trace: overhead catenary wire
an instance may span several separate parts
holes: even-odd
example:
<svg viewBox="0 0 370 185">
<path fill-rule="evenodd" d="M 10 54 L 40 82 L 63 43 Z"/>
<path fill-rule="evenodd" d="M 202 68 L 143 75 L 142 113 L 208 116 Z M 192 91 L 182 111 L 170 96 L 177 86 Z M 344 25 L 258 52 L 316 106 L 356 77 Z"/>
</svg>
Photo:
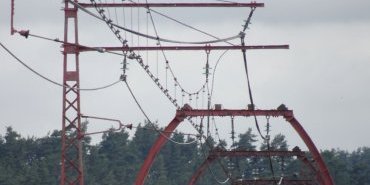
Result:
<svg viewBox="0 0 370 185">
<path fill-rule="evenodd" d="M 71 88 L 73 87 L 66 86 L 50 79 L 39 73 L 37 71 L 30 67 L 25 63 L 21 60 L 4 45 L 0 42 L 1 47 L 5 50 L 14 58 L 19 62 L 25 67 L 37 75 L 45 80 L 49 81 L 49 82 L 61 87 L 66 87 Z M 112 86 L 122 81 L 122 79 L 119 79 L 119 80 L 111 84 L 108 84 L 108 85 L 96 88 L 72 88 L 74 89 L 78 89 L 84 91 L 88 91 L 99 90 L 107 88 Z M 187 144 L 191 144 L 196 142 L 196 140 L 190 142 L 184 143 L 177 142 L 168 137 L 164 135 L 163 134 L 163 132 L 156 129 L 156 131 L 161 132 L 164 137 L 174 143 L 182 145 Z M 28 35 L 43 39 L 56 42 L 65 43 L 57 39 L 51 39 L 46 37 L 30 34 Z M 154 122 L 151 122 L 149 118 L 145 112 L 143 112 L 144 115 L 151 124 Z M 126 84 L 129 89 L 130 93 L 132 93 L 131 95 L 134 95 L 130 87 L 128 85 L 126 81 L 125 82 Z M 138 104 L 140 110 L 144 111 L 140 105 L 141 104 Z M 137 101 L 136 97 L 133 96 L 136 103 L 140 103 Z M 121 55 L 124 56 L 124 54 L 114 53 L 115 54 Z"/>
<path fill-rule="evenodd" d="M 211 51 L 206 51 L 207 56 L 206 65 L 206 75 L 205 84 L 201 87 L 205 88 L 205 86 L 207 86 L 208 98 L 208 102 L 207 109 L 210 109 L 210 100 L 209 95 L 210 97 L 209 90 L 208 82 L 209 68 L 209 52 Z M 155 33 L 157 37 L 159 37 L 158 32 L 158 31 L 155 24 L 154 19 L 151 13 L 151 10 L 148 8 L 147 10 Z M 166 63 L 166 67 L 168 67 L 169 68 L 171 73 L 176 80 L 176 78 L 170 66 L 169 65 L 168 60 L 164 51 L 162 49 L 162 54 L 165 59 Z M 209 116 L 207 116 L 207 138 L 209 135 Z M 195 95 L 199 93 L 202 88 L 196 93 L 194 94 L 187 93 L 189 97 L 189 102 L 191 102 L 192 98 L 191 99 L 192 95 Z M 178 82 L 176 82 L 179 86 L 181 88 L 182 92 L 186 92 L 185 91 Z M 203 133 L 201 129 L 200 127 L 198 132 L 201 134 Z M 215 125 L 216 131 L 217 135 L 218 133 L 217 128 Z M 161 43 L 162 42 L 158 41 L 158 44 L 161 45 Z M 219 141 L 220 142 L 221 142 L 220 138 L 218 135 Z M 157 65 L 157 71 L 158 69 L 158 63 Z M 147 3 L 149 2 L 146 0 L 146 4 Z M 190 118 L 189 121 L 191 120 Z M 158 62 L 158 59 L 157 60 Z M 158 77 L 158 74 L 157 75 Z"/>
<path fill-rule="evenodd" d="M 111 23 L 111 25 L 115 27 L 131 33 L 137 35 L 154 40 L 171 43 L 184 44 L 210 44 L 215 43 L 224 42 L 236 39 L 241 37 L 240 33 L 236 34 L 238 35 L 227 37 L 227 38 L 211 40 L 207 41 L 180 41 L 176 40 L 168 39 L 157 37 L 152 36 L 126 28 L 127 27 L 124 27 L 112 22 L 112 20 L 109 20 Z M 83 7 L 77 3 L 71 0 L 66 0 L 69 2 L 74 5 L 79 9 L 88 14 L 100 20 L 105 22 L 108 21 L 108 19 L 104 16 L 99 17 L 99 16 L 95 14 Z M 94 0 L 95 4 L 96 5 L 96 3 Z M 97 7 L 97 6 L 94 7 L 98 8 Z"/>
<path fill-rule="evenodd" d="M 121 82 L 121 79 L 107 85 L 101 86 L 102 87 L 90 88 L 82 88 L 70 87 L 70 86 L 59 83 L 43 75 L 28 65 L 24 62 L 11 51 L 4 45 L 0 42 L 0 46 L 10 55 L 18 62 L 33 73 L 43 79 L 51 83 L 60 87 L 64 87 L 78 90 L 85 91 L 93 91 L 105 89 L 113 86 Z"/>
<path fill-rule="evenodd" d="M 201 87 L 202 88 L 200 88 L 194 92 L 190 92 L 186 90 L 185 89 L 178 80 L 170 64 L 166 54 L 164 50 L 161 50 L 162 55 L 164 59 L 166 62 L 166 73 L 168 69 L 169 70 L 171 75 L 175 82 L 183 92 L 187 94 L 190 97 L 197 94 L 204 88 L 207 83 L 207 80 L 205 80 L 205 81 Z M 159 34 L 153 17 L 151 13 L 152 11 L 153 10 L 148 7 L 147 8 L 147 13 L 149 16 L 154 32 L 157 38 L 158 37 L 159 39 Z M 157 77 L 158 75 L 158 51 L 157 53 Z M 160 46 L 162 46 L 160 39 L 159 41 L 158 39 L 157 44 Z M 149 2 L 146 0 L 146 4 L 147 3 Z M 166 79 L 167 81 L 167 78 Z M 167 90 L 167 87 L 166 88 Z"/>
<path fill-rule="evenodd" d="M 88 116 L 83 114 L 83 116 L 81 113 L 81 117 L 86 119 L 87 123 L 89 119 L 103 120 L 104 121 L 117 122 L 119 125 L 119 127 L 115 129 L 113 128 L 103 131 L 95 132 L 88 134 L 85 133 L 84 135 L 103 134 L 109 132 L 115 132 L 124 131 L 125 129 L 126 128 L 130 130 L 135 129 L 141 129 L 146 130 L 153 131 L 157 132 L 159 130 L 156 128 L 152 128 L 137 126 L 132 125 L 134 124 L 122 124 L 122 121 L 115 119 L 101 117 L 93 116 Z M 185 136 L 191 136 L 198 137 L 198 135 L 189 133 L 185 133 L 174 131 L 159 131 L 163 133 L 177 134 L 181 134 Z"/>
<path fill-rule="evenodd" d="M 191 29 L 208 36 L 213 38 L 216 39 L 222 39 L 212 34 L 195 27 L 181 21 L 165 14 L 153 9 L 149 7 L 145 7 L 148 11 L 153 12 L 163 17 L 173 21 L 179 24 Z M 132 0 L 128 0 L 132 3 L 136 4 L 137 3 Z M 235 45 L 229 42 L 225 41 L 227 43 L 231 45 Z"/>
<path fill-rule="evenodd" d="M 130 54 L 128 58 L 135 59 L 146 72 L 157 86 L 166 96 L 174 106 L 178 109 L 180 109 L 180 107 L 177 102 L 177 100 L 173 98 L 159 81 L 153 74 L 149 69 L 147 65 L 144 65 L 143 61 L 140 55 L 136 55 L 134 51 L 130 51 Z M 120 33 L 115 31 L 114 28 L 112 21 L 111 21 L 107 19 L 103 19 L 112 31 L 116 36 L 122 43 L 123 44 L 128 47 L 127 43 L 128 42 L 121 39 Z M 197 132 L 201 134 L 202 132 L 197 125 L 193 122 L 191 118 L 188 117 L 187 119 Z M 134 98 L 135 101 L 140 109 L 144 115 L 145 116 L 146 115 L 144 111 L 136 98 Z M 205 142 L 210 149 L 214 147 L 213 146 L 206 138 Z M 106 17 L 103 12 L 104 11 L 100 11 L 98 7 L 96 7 L 97 11 L 103 16 L 101 17 Z M 132 96 L 135 97 L 133 93 L 134 92 L 130 91 Z M 220 163 L 223 169 L 225 169 L 225 167 Z M 183 89 L 181 93 L 185 93 Z M 92 0 L 90 1 L 94 2 L 96 1 Z M 171 138 L 166 137 L 166 138 L 171 139 Z M 183 95 L 182 97 L 184 97 L 184 94 Z M 203 135 L 199 136 L 202 137 L 202 136 Z"/>
<path fill-rule="evenodd" d="M 157 132 L 169 141 L 176 144 L 183 145 L 187 145 L 192 144 L 198 141 L 196 140 L 188 142 L 178 142 L 167 136 L 161 131 L 157 129 L 156 129 L 154 124 L 146 113 L 136 97 L 130 86 L 127 81 L 126 79 L 124 82 L 130 94 L 135 102 L 137 106 L 140 110 L 144 116 L 147 120 L 148 122 L 153 128 Z"/>
<path fill-rule="evenodd" d="M 219 184 L 226 184 L 230 179 L 229 173 L 230 174 L 228 171 L 221 162 L 222 161 L 218 160 L 217 161 L 220 165 L 223 171 L 227 177 L 226 179 L 222 181 L 221 179 L 220 181 L 214 172 L 210 167 L 209 164 L 210 164 L 208 160 L 207 159 L 207 155 L 205 154 L 203 144 L 201 138 L 199 138 L 200 142 L 199 141 L 200 145 L 200 150 L 207 163 L 207 167 L 208 171 L 210 171 L 212 178 Z M 207 137 L 205 140 L 205 143 L 207 143 Z"/>
<path fill-rule="evenodd" d="M 267 142 L 267 150 L 269 153 L 269 163 L 271 174 L 272 172 L 273 183 L 276 185 L 276 179 L 274 169 L 272 163 L 272 159 L 270 153 L 270 145 L 269 141 L 270 137 L 268 131 L 269 133 L 269 128 L 268 128 L 266 137 L 263 136 L 260 129 L 257 118 L 256 114 L 253 111 L 254 122 L 255 120 L 255 125 L 260 136 L 263 140 Z M 253 100 L 252 89 L 250 84 L 250 80 L 249 76 L 247 59 L 246 54 L 246 50 L 244 49 L 242 49 L 242 53 L 244 65 L 247 81 L 248 92 L 251 105 L 250 108 L 253 110 L 255 110 L 255 105 Z M 254 12 L 255 8 L 251 8 L 250 14 L 249 15 L 244 25 L 243 24 L 243 29 L 241 33 L 243 33 L 242 37 L 241 38 L 241 45 L 244 46 L 245 46 L 245 32 L 248 28 L 249 25 L 251 21 L 252 16 Z M 268 125 L 269 127 L 269 123 L 268 121 Z"/>
</svg>

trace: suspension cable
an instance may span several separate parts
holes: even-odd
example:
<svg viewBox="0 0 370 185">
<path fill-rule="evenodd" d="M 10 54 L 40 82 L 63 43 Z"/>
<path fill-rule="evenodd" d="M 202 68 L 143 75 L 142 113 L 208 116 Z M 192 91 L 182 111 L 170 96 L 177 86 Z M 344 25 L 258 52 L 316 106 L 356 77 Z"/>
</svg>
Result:
<svg viewBox="0 0 370 185">
<path fill-rule="evenodd" d="M 260 136 L 267 144 L 267 150 L 269 153 L 269 162 L 270 170 L 272 174 L 273 178 L 273 183 L 276 185 L 276 181 L 275 174 L 272 162 L 272 160 L 270 152 L 270 146 L 269 126 L 269 119 L 268 117 L 267 128 L 267 133 L 266 137 L 262 135 L 255 112 L 253 112 L 253 115 L 256 127 Z M 242 49 L 243 58 L 245 70 L 247 81 L 248 90 L 250 102 L 251 104 L 250 108 L 253 110 L 255 110 L 255 105 L 253 101 L 252 89 L 251 88 L 248 70 L 247 58 L 246 57 L 246 49 Z M 251 10 L 247 20 L 246 21 L 243 27 L 241 41 L 241 45 L 244 46 L 245 46 L 245 32 L 249 25 L 251 21 L 252 16 L 254 12 L 255 8 L 251 8 Z"/>
<path fill-rule="evenodd" d="M 95 91 L 105 89 L 117 84 L 122 81 L 121 80 L 121 79 L 107 85 L 101 86 L 102 87 L 90 88 L 81 88 L 71 87 L 67 85 L 59 83 L 43 75 L 32 68 L 24 62 L 19 58 L 4 45 L 0 42 L 0 46 L 10 55 L 17 61 L 33 73 L 43 79 L 55 85 L 62 87 L 69 88 L 77 90 L 86 91 Z"/>
<path fill-rule="evenodd" d="M 147 10 L 155 13 L 163 17 L 173 21 L 179 24 L 191 29 L 208 36 L 213 38 L 216 39 L 222 39 L 209 33 L 199 29 L 195 27 L 185 23 L 184 22 L 167 15 L 151 8 L 149 7 L 145 7 Z M 138 4 L 132 0 L 128 0 L 132 3 L 134 4 Z M 229 42 L 225 41 L 225 43 L 232 45 L 235 45 Z"/>
<path fill-rule="evenodd" d="M 205 153 L 202 141 L 202 138 L 199 138 L 200 142 L 199 141 L 200 145 L 200 150 L 207 163 L 207 168 L 209 172 L 210 172 L 213 179 L 219 184 L 226 184 L 230 179 L 230 175 L 229 177 L 230 173 L 229 172 L 224 166 L 221 162 L 222 161 L 218 160 L 217 161 L 220 165 L 223 171 L 227 177 L 224 181 L 219 180 L 215 173 L 214 172 L 210 167 L 209 164 L 210 164 L 207 159 L 207 155 Z M 207 143 L 208 137 L 205 138 L 205 143 Z"/>
<path fill-rule="evenodd" d="M 181 108 L 178 104 L 176 99 L 175 99 L 169 94 L 167 89 L 165 89 L 159 81 L 152 73 L 149 69 L 149 67 L 143 63 L 143 60 L 140 55 L 136 55 L 134 51 L 130 51 L 130 53 L 128 56 L 129 59 L 133 59 L 137 61 L 140 65 L 142 67 L 157 86 L 170 101 L 177 109 Z M 127 40 L 122 39 L 118 30 L 116 30 L 111 20 L 106 19 L 106 17 L 103 12 L 102 10 L 97 7 L 95 7 L 98 11 L 105 19 L 101 18 L 101 20 L 105 21 L 111 30 L 115 35 L 120 42 L 127 47 L 128 47 Z M 199 128 L 199 126 L 194 123 L 190 117 L 186 118 L 193 127 L 198 133 L 202 133 Z M 205 140 L 208 147 L 211 149 L 213 148 L 212 144 L 207 141 L 209 140 Z M 134 98 L 135 102 L 139 105 L 141 105 L 139 103 L 136 98 Z M 140 110 L 144 113 L 144 110 L 139 106 Z M 131 95 L 134 95 L 132 91 L 130 91 Z M 224 169 L 224 167 L 221 162 L 221 165 Z M 93 0 L 91 0 L 91 1 L 97 3 Z M 182 93 L 184 93 L 184 90 L 182 90 Z M 171 138 L 166 137 L 170 140 Z M 128 85 L 126 80 L 126 85 Z M 71 3 L 71 0 L 67 0 L 70 1 Z M 146 115 L 145 113 L 144 116 Z"/>
<path fill-rule="evenodd" d="M 154 40 L 159 40 L 164 42 L 182 44 L 210 44 L 215 43 L 224 42 L 240 38 L 240 34 L 233 36 L 221 39 L 218 39 L 206 41 L 181 41 L 168 39 L 156 37 L 148 35 L 126 28 L 115 23 L 111 20 L 106 17 L 103 13 L 102 9 L 99 8 L 96 3 L 95 0 L 91 0 L 99 14 L 100 14 L 100 17 L 97 15 L 88 10 L 77 3 L 71 0 L 66 0 L 69 2 L 74 5 L 79 9 L 88 14 L 100 20 L 105 22 L 109 21 L 113 27 L 115 27 L 131 33 L 137 35 Z"/>
<path fill-rule="evenodd" d="M 169 72 L 170 70 L 171 75 L 175 82 L 180 88 L 183 92 L 187 94 L 189 97 L 193 95 L 199 94 L 200 91 L 204 88 L 207 83 L 207 81 L 205 81 L 203 85 L 199 89 L 194 92 L 190 92 L 184 89 L 180 82 L 176 79 L 178 79 L 175 74 L 174 71 L 169 63 L 169 61 L 166 54 L 164 50 L 161 50 L 162 55 L 163 57 L 166 62 L 166 72 L 168 68 Z M 147 10 L 147 14 L 148 12 L 154 31 L 154 32 L 157 38 L 159 38 L 159 34 L 157 28 L 155 24 L 154 19 L 151 13 L 152 10 L 148 7 Z M 157 40 L 157 44 L 160 46 L 162 46 L 161 41 L 159 40 Z M 146 0 L 146 4 L 147 3 L 149 2 Z M 158 77 L 158 74 L 157 75 Z"/>
<path fill-rule="evenodd" d="M 150 119 L 149 117 L 144 110 L 136 97 L 126 79 L 125 82 L 124 80 L 126 86 L 129 91 L 130 94 L 134 100 L 136 104 L 151 126 L 153 127 L 153 129 L 169 141 L 176 144 L 183 145 L 187 145 L 192 144 L 198 141 L 196 140 L 188 142 L 178 142 L 167 136 L 161 131 L 157 129 L 156 129 L 154 124 Z"/>
<path fill-rule="evenodd" d="M 267 144 L 267 149 L 268 153 L 269 163 L 270 171 L 271 171 L 274 184 L 274 185 L 278 184 L 276 182 L 275 172 L 274 171 L 272 160 L 271 154 L 270 139 L 270 134 L 269 136 L 270 128 L 270 121 L 269 123 L 270 118 L 268 115 L 266 118 L 267 122 L 266 127 L 266 140 L 265 140 Z"/>
</svg>

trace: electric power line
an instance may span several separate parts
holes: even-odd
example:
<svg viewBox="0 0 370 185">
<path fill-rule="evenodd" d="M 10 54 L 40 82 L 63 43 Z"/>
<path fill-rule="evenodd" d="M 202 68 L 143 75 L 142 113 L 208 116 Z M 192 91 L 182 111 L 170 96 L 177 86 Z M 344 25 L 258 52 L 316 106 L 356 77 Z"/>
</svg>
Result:
<svg viewBox="0 0 370 185">
<path fill-rule="evenodd" d="M 30 71 L 41 78 L 51 83 L 60 87 L 72 88 L 73 89 L 84 91 L 93 91 L 105 89 L 113 86 L 121 82 L 121 79 L 107 85 L 101 86 L 102 87 L 90 88 L 82 88 L 70 87 L 70 86 L 59 83 L 43 75 L 37 71 L 32 68 L 24 62 L 19 58 L 11 51 L 4 45 L 0 42 L 0 46 L 10 55 L 18 62 Z"/>
</svg>

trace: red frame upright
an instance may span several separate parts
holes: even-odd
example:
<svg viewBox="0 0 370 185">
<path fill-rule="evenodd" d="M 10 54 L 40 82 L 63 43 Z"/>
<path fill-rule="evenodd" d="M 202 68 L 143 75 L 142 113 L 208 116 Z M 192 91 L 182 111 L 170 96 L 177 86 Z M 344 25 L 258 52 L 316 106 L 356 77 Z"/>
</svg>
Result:
<svg viewBox="0 0 370 185">
<path fill-rule="evenodd" d="M 63 45 L 63 105 L 62 132 L 61 168 L 61 177 L 60 181 L 61 185 L 83 185 L 84 183 L 82 147 L 83 131 L 81 126 L 80 109 L 80 96 L 79 65 L 79 51 L 77 47 L 72 47 L 68 45 Z M 78 45 L 78 30 L 77 7 L 69 3 L 65 0 L 64 3 L 65 5 L 64 10 L 65 14 L 64 35 L 64 42 L 67 43 L 71 42 Z M 78 0 L 73 0 L 77 3 Z"/>
</svg>

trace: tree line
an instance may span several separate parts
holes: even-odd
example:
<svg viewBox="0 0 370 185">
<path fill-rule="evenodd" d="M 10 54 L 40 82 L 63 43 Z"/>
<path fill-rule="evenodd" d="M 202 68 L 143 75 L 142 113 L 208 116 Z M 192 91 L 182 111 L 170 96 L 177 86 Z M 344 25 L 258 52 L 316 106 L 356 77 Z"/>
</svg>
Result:
<svg viewBox="0 0 370 185">
<path fill-rule="evenodd" d="M 84 143 L 85 185 L 129 185 L 133 184 L 138 171 L 150 148 L 157 137 L 158 132 L 153 132 L 153 125 L 145 124 L 139 126 L 131 138 L 126 131 L 114 132 L 108 132 L 103 134 L 101 142 L 91 145 L 91 138 L 85 136 Z M 55 185 L 59 184 L 60 172 L 61 131 L 56 130 L 43 137 L 23 137 L 11 128 L 7 127 L 6 133 L 0 137 L 0 185 Z M 270 158 L 246 157 L 236 157 L 222 158 L 211 164 L 199 180 L 198 184 L 209 185 L 224 181 L 229 177 L 237 179 L 272 178 L 273 172 L 275 178 L 295 179 L 313 176 L 309 171 L 302 170 L 304 164 L 294 157 L 281 157 L 275 156 Z M 222 149 L 228 146 L 225 141 L 216 141 L 211 137 L 207 139 L 207 146 L 198 142 L 187 145 L 180 145 L 168 142 L 157 156 L 146 180 L 146 185 L 175 185 L 186 184 L 194 172 L 209 154 L 209 144 L 213 148 Z M 320 151 L 336 184 L 337 185 L 370 185 L 370 147 L 361 147 L 351 152 L 339 149 L 335 149 Z M 278 134 L 271 138 L 270 144 L 258 142 L 257 137 L 252 131 L 252 129 L 248 129 L 245 133 L 239 135 L 231 147 L 235 150 L 264 150 L 268 147 L 272 150 L 288 150 L 288 145 L 284 135 Z M 179 142 L 190 142 L 197 139 L 182 133 L 173 133 L 172 139 Z M 272 172 L 270 166 L 274 167 Z"/>
</svg>

